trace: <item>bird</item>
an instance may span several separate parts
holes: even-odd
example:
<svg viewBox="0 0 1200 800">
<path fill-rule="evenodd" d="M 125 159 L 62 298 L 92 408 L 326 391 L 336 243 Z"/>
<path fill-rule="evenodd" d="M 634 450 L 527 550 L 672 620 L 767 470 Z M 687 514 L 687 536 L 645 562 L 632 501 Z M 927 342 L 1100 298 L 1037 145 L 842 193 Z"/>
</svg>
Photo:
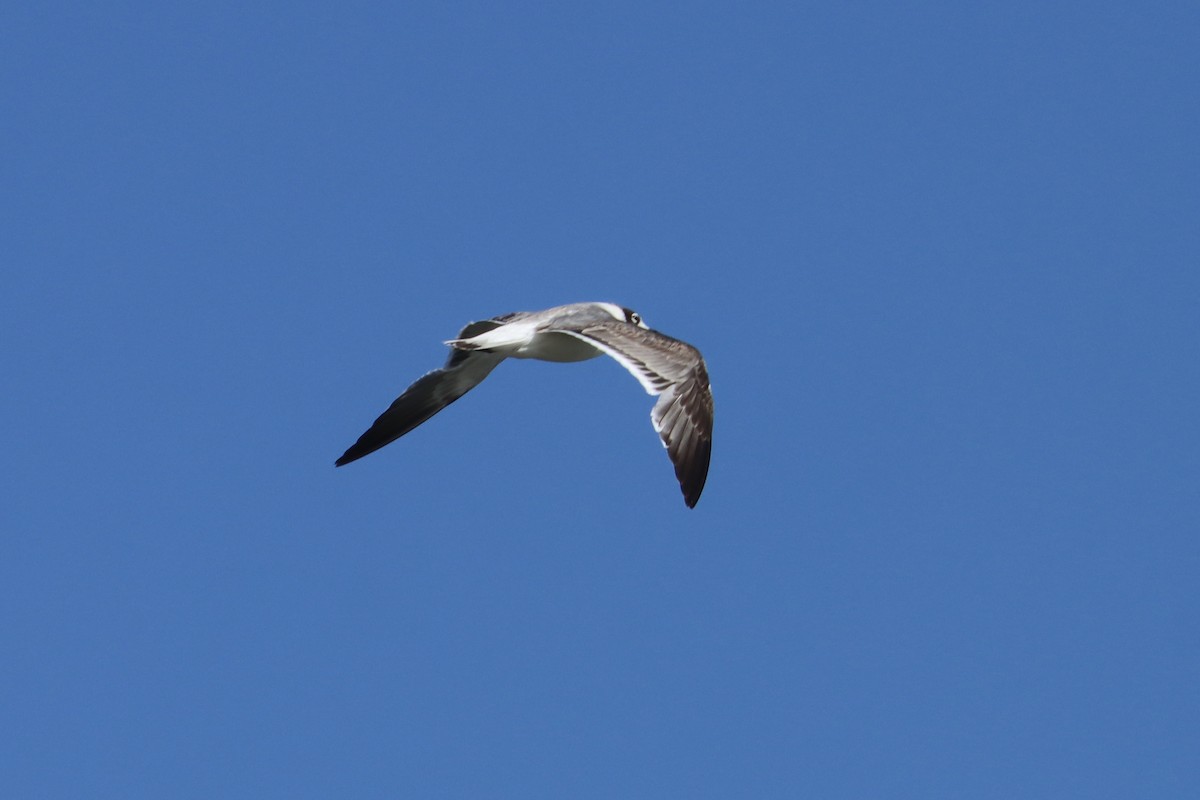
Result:
<svg viewBox="0 0 1200 800">
<path fill-rule="evenodd" d="M 705 485 L 710 462 L 714 404 L 706 364 L 699 351 L 690 344 L 650 329 L 637 311 L 606 301 L 562 305 L 539 311 L 513 312 L 466 324 L 455 338 L 444 343 L 452 349 L 443 367 L 427 373 L 407 388 L 335 463 L 339 468 L 378 450 L 416 428 L 478 385 L 506 358 L 534 359 L 552 362 L 577 362 L 608 354 L 630 372 L 650 395 L 658 398 L 651 412 L 651 421 L 673 464 L 686 506 L 694 508 Z"/>
</svg>

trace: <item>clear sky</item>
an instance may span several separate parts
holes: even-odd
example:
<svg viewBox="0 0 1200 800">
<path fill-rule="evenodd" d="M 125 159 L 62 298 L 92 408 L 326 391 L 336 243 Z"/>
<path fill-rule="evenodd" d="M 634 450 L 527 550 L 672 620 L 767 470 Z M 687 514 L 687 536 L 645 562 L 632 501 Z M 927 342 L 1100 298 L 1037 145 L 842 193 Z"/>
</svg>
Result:
<svg viewBox="0 0 1200 800">
<path fill-rule="evenodd" d="M 479 798 L 1169 798 L 1194 797 L 1200 778 L 1200 14 L 1196 3 L 204 3 L 10 3 L 0 29 L 0 318 L 4 487 L 0 518 L 0 797 Z M 688 510 L 648 419 L 652 400 L 616 362 L 505 363 L 473 393 L 403 440 L 341 470 L 332 463 L 404 387 L 445 358 L 443 342 L 471 319 L 583 300 L 617 301 L 706 354 L 717 406 L 712 471 L 698 507 Z"/>
</svg>

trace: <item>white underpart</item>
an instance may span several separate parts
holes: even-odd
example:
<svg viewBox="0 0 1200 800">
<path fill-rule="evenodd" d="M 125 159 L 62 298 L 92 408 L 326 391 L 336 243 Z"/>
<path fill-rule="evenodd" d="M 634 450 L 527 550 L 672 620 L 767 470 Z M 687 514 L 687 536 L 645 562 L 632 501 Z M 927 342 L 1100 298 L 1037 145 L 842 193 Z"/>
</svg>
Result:
<svg viewBox="0 0 1200 800">
<path fill-rule="evenodd" d="M 603 353 L 589 341 L 576 338 L 557 332 L 539 332 L 538 323 L 530 321 L 509 323 L 462 341 L 496 354 L 521 359 L 532 359 L 556 362 L 573 362 L 599 357 Z M 458 340 L 452 340 L 445 343 L 453 347 Z"/>
<path fill-rule="evenodd" d="M 538 330 L 534 322 L 514 322 L 502 325 L 473 337 L 462 340 L 451 340 L 444 343 L 451 346 L 458 342 L 468 343 L 477 348 L 490 350 L 508 355 L 512 355 L 514 351 L 527 344 L 532 340 Z"/>
</svg>

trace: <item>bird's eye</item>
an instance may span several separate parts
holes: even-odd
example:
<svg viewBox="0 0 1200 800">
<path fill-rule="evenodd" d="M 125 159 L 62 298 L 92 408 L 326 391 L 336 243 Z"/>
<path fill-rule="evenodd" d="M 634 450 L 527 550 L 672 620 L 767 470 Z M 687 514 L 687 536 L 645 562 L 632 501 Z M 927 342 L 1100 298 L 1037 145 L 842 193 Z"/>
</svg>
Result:
<svg viewBox="0 0 1200 800">
<path fill-rule="evenodd" d="M 629 322 L 636 325 L 640 325 L 642 321 L 640 315 L 636 312 L 630 312 L 629 317 Z"/>
</svg>

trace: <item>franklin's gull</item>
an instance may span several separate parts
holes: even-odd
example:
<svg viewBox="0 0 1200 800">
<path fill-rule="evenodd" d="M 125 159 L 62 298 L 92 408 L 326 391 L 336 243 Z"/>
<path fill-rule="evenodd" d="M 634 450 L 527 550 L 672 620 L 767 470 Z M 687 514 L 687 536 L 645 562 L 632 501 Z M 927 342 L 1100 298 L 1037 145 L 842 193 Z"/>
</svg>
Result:
<svg viewBox="0 0 1200 800">
<path fill-rule="evenodd" d="M 510 313 L 466 325 L 456 338 L 445 343 L 453 349 L 443 368 L 428 373 L 412 384 L 336 462 L 339 467 L 371 453 L 406 434 L 476 386 L 506 357 L 527 358 L 556 362 L 580 361 L 606 354 L 614 358 L 636 378 L 649 394 L 658 396 L 650 417 L 671 459 L 687 506 L 694 507 L 705 485 L 710 459 L 713 418 L 713 402 L 705 363 L 697 348 L 648 328 L 638 313 L 609 302 L 568 304 L 541 311 Z"/>
</svg>

